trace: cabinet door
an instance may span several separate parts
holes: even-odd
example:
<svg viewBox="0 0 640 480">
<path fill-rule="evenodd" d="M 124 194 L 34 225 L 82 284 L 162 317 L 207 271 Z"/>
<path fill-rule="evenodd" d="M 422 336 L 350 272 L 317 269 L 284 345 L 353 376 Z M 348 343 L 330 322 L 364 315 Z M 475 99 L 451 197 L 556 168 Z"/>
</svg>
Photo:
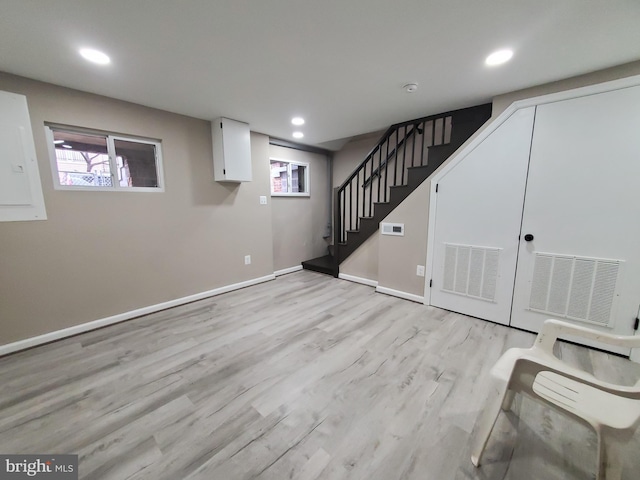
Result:
<svg viewBox="0 0 640 480">
<path fill-rule="evenodd" d="M 221 180 L 239 182 L 252 180 L 250 136 L 249 124 L 229 119 L 223 118 L 220 122 L 222 126 L 221 133 L 221 144 L 222 150 L 221 155 L 223 163 L 223 170 Z M 216 180 L 220 179 L 216 176 Z"/>
<path fill-rule="evenodd" d="M 46 220 L 46 213 L 34 143 L 26 97 L 18 94 L 0 91 L 0 221 L 13 221 Z"/>
<path fill-rule="evenodd" d="M 509 324 L 516 260 L 535 107 L 531 107 L 516 112 L 438 181 L 434 244 L 433 276 L 431 294 L 431 305 L 503 324 Z"/>
<path fill-rule="evenodd" d="M 514 295 L 511 325 L 537 333 L 546 318 L 557 318 L 616 334 L 630 334 L 640 305 L 640 205 L 637 186 L 640 173 L 640 86 L 538 106 L 537 108 L 525 202 Z M 588 344 L 625 354 L 629 353 L 628 349 L 616 349 L 600 344 Z"/>
</svg>

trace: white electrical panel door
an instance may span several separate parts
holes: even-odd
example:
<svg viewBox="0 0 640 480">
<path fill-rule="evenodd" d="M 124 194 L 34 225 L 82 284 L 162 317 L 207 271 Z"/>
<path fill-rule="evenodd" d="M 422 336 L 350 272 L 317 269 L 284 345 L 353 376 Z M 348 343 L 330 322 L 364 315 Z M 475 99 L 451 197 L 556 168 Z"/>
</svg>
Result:
<svg viewBox="0 0 640 480">
<path fill-rule="evenodd" d="M 628 335 L 633 333 L 633 325 L 640 303 L 640 200 L 638 184 L 640 176 L 640 87 L 632 87 L 548 104 L 537 107 L 524 209 L 511 325 L 531 331 L 538 332 L 546 318 L 555 318 L 615 334 Z M 602 344 L 587 344 L 627 355 L 630 350 L 609 347 Z"/>
<path fill-rule="evenodd" d="M 250 137 L 250 131 L 249 124 L 225 118 L 220 118 L 212 122 L 213 159 L 214 163 L 214 177 L 216 181 L 239 182 L 248 181 L 252 181 L 252 171 Z"/>
<path fill-rule="evenodd" d="M 46 216 L 33 137 L 27 104 L 26 96 L 6 92 L 0 92 L 0 221 L 11 221 L 44 220 Z"/>
<path fill-rule="evenodd" d="M 25 150 L 27 140 L 23 126 L 14 125 L 0 124 L 0 205 L 8 206 L 15 205 L 28 206 L 33 204 L 33 197 L 31 190 L 29 179 L 29 171 L 27 165 L 28 159 Z"/>
<path fill-rule="evenodd" d="M 535 107 L 531 107 L 517 111 L 453 168 L 438 180 L 431 295 L 431 305 L 508 325 L 511 306 L 523 202 Z"/>
</svg>

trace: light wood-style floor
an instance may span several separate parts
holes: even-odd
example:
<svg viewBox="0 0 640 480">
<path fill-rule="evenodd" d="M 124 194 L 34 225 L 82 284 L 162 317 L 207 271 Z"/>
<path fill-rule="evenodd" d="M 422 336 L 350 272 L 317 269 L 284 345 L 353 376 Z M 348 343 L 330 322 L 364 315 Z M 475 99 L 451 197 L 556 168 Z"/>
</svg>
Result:
<svg viewBox="0 0 640 480">
<path fill-rule="evenodd" d="M 532 334 L 380 294 L 369 287 L 302 270 L 263 284 L 147 316 L 0 359 L 0 453 L 77 453 L 80 457 L 80 479 L 381 479 L 469 479 L 592 479 L 595 466 L 595 436 L 585 427 L 541 407 L 529 399 L 517 397 L 513 412 L 501 415 L 483 467 L 475 470 L 470 461 L 469 437 L 485 397 L 488 369 L 507 347 L 532 345 Z M 640 368 L 626 359 L 563 343 L 557 354 L 604 378 L 632 383 Z M 629 449 L 626 479 L 637 479 L 640 466 L 637 440 Z"/>
</svg>

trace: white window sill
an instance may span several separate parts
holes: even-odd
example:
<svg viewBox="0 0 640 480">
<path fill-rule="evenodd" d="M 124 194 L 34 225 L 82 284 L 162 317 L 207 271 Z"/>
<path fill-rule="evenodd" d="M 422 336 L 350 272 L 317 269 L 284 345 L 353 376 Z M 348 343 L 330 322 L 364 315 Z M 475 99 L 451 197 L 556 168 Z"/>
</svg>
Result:
<svg viewBox="0 0 640 480">
<path fill-rule="evenodd" d="M 271 196 L 274 197 L 310 197 L 310 193 L 273 193 L 272 191 Z"/>
</svg>

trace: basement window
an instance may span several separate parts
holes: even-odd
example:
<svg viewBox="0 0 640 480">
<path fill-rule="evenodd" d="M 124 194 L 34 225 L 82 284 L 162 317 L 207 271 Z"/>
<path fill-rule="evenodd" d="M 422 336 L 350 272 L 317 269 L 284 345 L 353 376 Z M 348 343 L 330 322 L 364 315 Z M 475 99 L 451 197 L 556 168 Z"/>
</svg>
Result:
<svg viewBox="0 0 640 480">
<path fill-rule="evenodd" d="M 124 191 L 164 191 L 163 183 L 160 141 L 130 137 L 69 127 L 45 126 L 49 147 L 55 188 L 61 190 Z"/>
<path fill-rule="evenodd" d="M 270 163 L 271 191 L 271 196 L 309 196 L 309 164 L 286 160 L 271 158 Z"/>
</svg>

